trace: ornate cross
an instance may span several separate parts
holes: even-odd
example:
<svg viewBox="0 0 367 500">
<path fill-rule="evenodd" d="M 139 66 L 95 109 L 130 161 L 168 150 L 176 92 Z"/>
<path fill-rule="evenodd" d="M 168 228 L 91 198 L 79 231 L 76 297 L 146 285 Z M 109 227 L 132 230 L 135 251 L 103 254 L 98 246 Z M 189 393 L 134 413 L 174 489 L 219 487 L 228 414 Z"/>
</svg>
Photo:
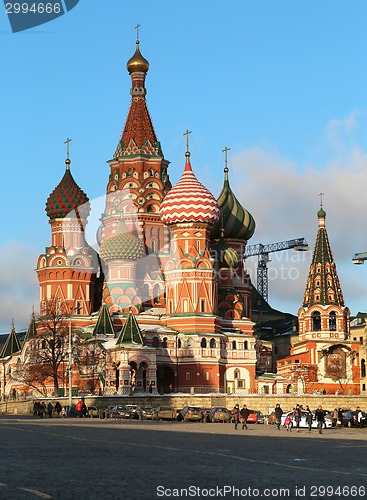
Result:
<svg viewBox="0 0 367 500">
<path fill-rule="evenodd" d="M 139 29 L 141 26 L 142 25 L 138 24 L 135 26 L 136 32 L 136 37 L 138 41 L 139 39 Z"/>
<path fill-rule="evenodd" d="M 227 167 L 228 161 L 228 151 L 231 149 L 227 147 L 226 147 L 221 151 L 225 153 L 225 167 Z"/>
<path fill-rule="evenodd" d="M 66 143 L 67 151 L 67 158 L 69 161 L 69 143 L 70 143 L 72 139 L 68 138 L 67 139 L 64 143 L 65 145 Z"/>
<path fill-rule="evenodd" d="M 186 130 L 186 132 L 182 135 L 186 135 L 186 151 L 189 152 L 189 142 L 188 138 L 189 134 L 193 133 L 192 132 L 188 130 Z"/>
<path fill-rule="evenodd" d="M 323 205 L 323 202 L 322 197 L 324 194 L 325 193 L 321 192 L 317 195 L 320 197 L 320 206 L 322 209 Z"/>
</svg>

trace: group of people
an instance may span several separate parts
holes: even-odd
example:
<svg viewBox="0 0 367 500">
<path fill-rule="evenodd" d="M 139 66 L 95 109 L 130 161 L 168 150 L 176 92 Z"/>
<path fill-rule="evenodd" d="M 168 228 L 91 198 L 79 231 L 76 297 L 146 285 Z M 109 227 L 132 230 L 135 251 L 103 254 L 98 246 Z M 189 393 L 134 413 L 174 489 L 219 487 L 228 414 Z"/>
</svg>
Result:
<svg viewBox="0 0 367 500">
<path fill-rule="evenodd" d="M 55 412 L 58 418 L 60 418 L 60 416 L 65 417 L 66 415 L 66 411 L 57 400 L 54 406 L 50 400 L 47 405 L 43 402 L 37 401 L 35 401 L 33 407 L 33 415 L 35 416 L 39 416 L 41 419 L 47 413 L 48 417 L 51 418 L 54 412 Z"/>
<path fill-rule="evenodd" d="M 301 405 L 297 404 L 293 409 L 293 412 L 289 412 L 286 416 L 284 422 L 284 426 L 286 427 L 287 431 L 292 432 L 293 422 L 295 422 L 296 432 L 300 432 L 300 424 L 302 417 L 302 412 L 306 414 L 306 421 L 308 428 L 308 432 L 311 433 L 312 425 L 313 421 L 316 420 L 318 429 L 320 434 L 322 434 L 322 431 L 325 425 L 325 412 L 320 404 L 316 410 L 314 415 L 312 411 L 311 411 L 308 404 L 305 409 Z M 275 415 L 275 421 L 279 431 L 282 421 L 282 416 L 284 412 L 280 406 L 280 404 L 276 404 L 274 411 Z"/>
<path fill-rule="evenodd" d="M 232 417 L 232 421 L 234 422 L 236 431 L 238 428 L 238 424 L 241 423 L 242 425 L 242 430 L 244 429 L 248 430 L 247 423 L 247 419 L 250 414 L 250 411 L 245 404 L 243 406 L 240 410 L 239 405 L 240 404 L 236 404 L 233 409 L 231 413 Z"/>
</svg>

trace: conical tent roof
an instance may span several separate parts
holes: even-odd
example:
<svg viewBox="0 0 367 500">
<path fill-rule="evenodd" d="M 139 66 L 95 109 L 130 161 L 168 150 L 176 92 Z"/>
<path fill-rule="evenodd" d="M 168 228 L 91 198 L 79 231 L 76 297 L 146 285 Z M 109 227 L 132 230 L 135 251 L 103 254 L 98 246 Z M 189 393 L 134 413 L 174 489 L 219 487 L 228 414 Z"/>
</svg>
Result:
<svg viewBox="0 0 367 500">
<path fill-rule="evenodd" d="M 6 341 L 0 354 L 0 358 L 5 358 L 14 354 L 20 351 L 21 347 L 16 335 L 14 324 L 14 322 L 13 321 L 11 331 Z"/>
<path fill-rule="evenodd" d="M 138 324 L 134 315 L 130 311 L 128 316 L 121 332 L 116 343 L 117 345 L 122 344 L 130 344 L 143 345 L 144 342 L 140 328 Z"/>
</svg>

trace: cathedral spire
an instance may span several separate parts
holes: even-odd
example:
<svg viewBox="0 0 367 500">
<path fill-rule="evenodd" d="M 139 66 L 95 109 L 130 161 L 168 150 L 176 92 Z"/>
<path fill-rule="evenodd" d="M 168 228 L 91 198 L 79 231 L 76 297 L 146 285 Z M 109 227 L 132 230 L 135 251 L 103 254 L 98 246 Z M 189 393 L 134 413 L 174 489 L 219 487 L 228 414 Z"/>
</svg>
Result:
<svg viewBox="0 0 367 500">
<path fill-rule="evenodd" d="M 163 156 L 160 147 L 146 103 L 146 95 L 145 78 L 149 68 L 149 63 L 142 55 L 140 51 L 140 42 L 138 36 L 138 30 L 141 25 L 137 25 L 136 49 L 134 54 L 127 63 L 127 69 L 131 77 L 132 82 L 132 86 L 130 91 L 132 99 L 125 125 L 118 145 L 114 157 L 116 159 L 122 156 L 128 156 L 144 154 L 149 154 L 155 156 Z"/>
<path fill-rule="evenodd" d="M 334 306 L 344 307 L 344 301 L 334 260 L 325 225 L 326 213 L 323 207 L 321 197 L 320 204 L 320 208 L 317 213 L 318 221 L 318 230 L 312 260 L 310 267 L 306 288 L 304 296 L 303 307 L 308 307 L 319 304 L 323 306 L 336 305 Z"/>
</svg>

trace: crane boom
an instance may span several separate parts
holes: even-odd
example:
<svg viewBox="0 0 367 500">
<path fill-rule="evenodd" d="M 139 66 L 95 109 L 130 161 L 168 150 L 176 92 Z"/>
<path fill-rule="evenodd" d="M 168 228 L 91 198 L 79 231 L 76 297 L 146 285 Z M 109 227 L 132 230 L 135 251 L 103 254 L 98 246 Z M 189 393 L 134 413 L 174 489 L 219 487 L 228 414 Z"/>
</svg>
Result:
<svg viewBox="0 0 367 500">
<path fill-rule="evenodd" d="M 270 253 L 293 248 L 299 250 L 308 250 L 308 245 L 305 238 L 294 239 L 288 240 L 281 242 L 264 245 L 262 244 L 258 244 L 247 246 L 245 251 L 244 258 L 246 258 L 258 255 L 264 255 Z"/>
<path fill-rule="evenodd" d="M 309 249 L 307 242 L 304 237 L 280 242 L 268 244 L 267 245 L 259 244 L 251 245 L 245 248 L 244 259 L 249 257 L 258 256 L 257 279 L 257 289 L 260 295 L 268 302 L 268 270 L 267 265 L 270 260 L 268 254 L 271 253 L 284 250 L 293 249 L 299 251 L 305 251 Z"/>
</svg>

